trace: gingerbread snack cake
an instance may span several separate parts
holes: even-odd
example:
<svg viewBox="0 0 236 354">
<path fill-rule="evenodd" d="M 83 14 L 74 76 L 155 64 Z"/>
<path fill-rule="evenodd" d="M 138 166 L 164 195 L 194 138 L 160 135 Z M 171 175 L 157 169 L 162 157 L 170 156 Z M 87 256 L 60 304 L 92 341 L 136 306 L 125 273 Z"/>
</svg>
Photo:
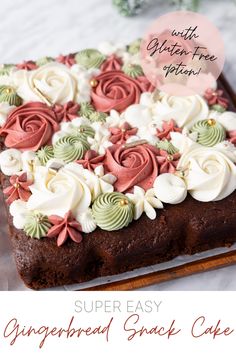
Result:
<svg viewBox="0 0 236 354">
<path fill-rule="evenodd" d="M 24 62 L 17 65 L 3 65 L 0 69 L 0 125 L 1 151 L 0 155 L 1 183 L 7 209 L 9 228 L 17 269 L 24 283 L 30 288 L 39 289 L 87 281 L 97 277 L 121 273 L 137 268 L 170 260 L 179 255 L 190 254 L 232 244 L 236 241 L 236 112 L 231 99 L 221 86 L 210 87 L 203 95 L 176 97 L 156 90 L 144 75 L 140 62 L 139 51 L 140 41 L 136 40 L 127 47 L 103 43 L 96 49 L 86 49 L 70 55 Z"/>
</svg>

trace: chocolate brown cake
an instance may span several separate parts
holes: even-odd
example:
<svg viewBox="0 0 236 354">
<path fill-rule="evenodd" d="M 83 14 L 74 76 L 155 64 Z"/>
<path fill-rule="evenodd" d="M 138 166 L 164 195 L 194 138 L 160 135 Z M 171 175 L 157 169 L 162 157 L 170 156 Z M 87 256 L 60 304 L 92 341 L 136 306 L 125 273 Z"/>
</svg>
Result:
<svg viewBox="0 0 236 354">
<path fill-rule="evenodd" d="M 6 200 L 9 230 L 18 271 L 25 284 L 33 290 L 87 281 L 98 277 L 126 272 L 141 267 L 168 261 L 179 255 L 191 254 L 219 247 L 231 246 L 236 240 L 236 147 L 236 116 L 232 93 L 222 77 L 217 88 L 210 88 L 203 97 L 198 96 L 184 99 L 183 109 L 175 112 L 175 103 L 169 105 L 167 114 L 163 115 L 163 108 L 172 98 L 156 92 L 144 76 L 138 62 L 127 70 L 126 65 L 127 56 L 114 54 L 110 56 L 96 50 L 86 50 L 73 55 L 36 62 L 29 62 L 5 69 L 9 71 L 0 78 L 0 111 L 5 109 L 0 134 L 2 138 L 0 160 L 2 189 Z M 44 85 L 50 75 L 60 75 L 61 71 L 66 78 L 61 90 L 57 86 L 48 88 Z M 153 108 L 150 118 L 152 125 L 146 121 L 147 113 L 142 116 L 143 110 Z M 134 60 L 137 53 L 131 55 L 128 45 L 124 50 Z M 30 86 L 35 76 L 38 87 Z M 5 84 L 6 75 L 13 80 Z"/>
</svg>

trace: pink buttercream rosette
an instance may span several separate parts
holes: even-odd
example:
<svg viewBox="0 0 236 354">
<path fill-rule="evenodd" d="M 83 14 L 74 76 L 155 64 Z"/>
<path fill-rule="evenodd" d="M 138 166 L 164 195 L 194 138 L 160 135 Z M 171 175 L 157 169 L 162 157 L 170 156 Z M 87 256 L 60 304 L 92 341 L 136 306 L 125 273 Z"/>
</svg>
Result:
<svg viewBox="0 0 236 354">
<path fill-rule="evenodd" d="M 33 151 L 37 151 L 41 147 L 46 144 L 50 143 L 52 136 L 54 132 L 58 131 L 59 127 L 55 114 L 52 109 L 45 104 L 40 102 L 31 102 L 23 105 L 13 110 L 8 117 L 6 123 L 0 130 L 0 135 L 6 138 L 5 139 L 4 143 L 6 147 L 18 149 L 24 151 L 30 150 Z"/>
</svg>

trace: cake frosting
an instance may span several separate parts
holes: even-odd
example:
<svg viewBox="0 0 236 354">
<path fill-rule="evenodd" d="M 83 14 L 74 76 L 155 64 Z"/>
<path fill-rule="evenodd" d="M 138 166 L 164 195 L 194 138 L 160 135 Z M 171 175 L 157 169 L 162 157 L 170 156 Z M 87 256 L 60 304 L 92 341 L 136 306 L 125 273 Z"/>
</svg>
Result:
<svg viewBox="0 0 236 354">
<path fill-rule="evenodd" d="M 154 88 L 143 74 L 139 56 L 140 39 L 127 46 L 102 42 L 98 47 L 82 50 L 75 54 L 61 55 L 55 59 L 48 57 L 0 68 L 0 133 L 4 147 L 0 155 L 0 170 L 10 180 L 4 192 L 15 227 L 24 230 L 27 236 L 37 239 L 53 238 L 59 247 L 68 242 L 82 243 L 85 236 L 98 228 L 111 232 L 126 227 L 143 215 L 153 220 L 158 217 L 158 209 L 165 208 L 165 204 L 181 204 L 188 194 L 202 203 L 221 200 L 236 190 L 236 113 L 228 111 L 228 101 L 221 90 L 209 88 L 202 96 L 198 95 L 178 97 L 169 95 Z"/>
</svg>

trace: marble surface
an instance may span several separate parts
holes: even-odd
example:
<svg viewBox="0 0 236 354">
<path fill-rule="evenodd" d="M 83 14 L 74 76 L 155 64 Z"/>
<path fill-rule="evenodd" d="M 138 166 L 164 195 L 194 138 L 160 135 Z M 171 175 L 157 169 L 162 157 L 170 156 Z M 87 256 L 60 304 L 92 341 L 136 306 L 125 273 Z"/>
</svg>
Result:
<svg viewBox="0 0 236 354">
<path fill-rule="evenodd" d="M 131 41 L 137 37 L 141 37 L 151 21 L 160 15 L 172 9 L 168 1 L 152 0 L 152 6 L 145 13 L 133 18 L 122 18 L 111 5 L 111 0 L 88 0 L 84 1 L 72 0 L 10 0 L 1 0 L 0 43 L 0 63 L 19 62 L 26 59 L 36 59 L 46 55 L 55 56 L 61 53 L 73 52 L 83 48 L 96 46 L 96 43 L 106 40 L 113 40 L 124 43 Z M 236 29 L 235 25 L 236 13 L 236 3 L 230 0 L 219 1 L 204 0 L 199 11 L 208 16 L 221 32 L 225 42 L 226 60 L 224 71 L 232 85 L 236 90 L 236 60 L 235 41 Z M 145 290 L 236 290 L 236 266 L 232 266 L 223 269 L 204 273 L 146 288 Z M 23 290 L 22 285 L 16 280 L 17 276 L 14 270 L 14 262 L 12 258 L 8 239 L 4 236 L 6 231 L 0 223 L 1 230 L 0 245 L 0 290 Z"/>
</svg>

